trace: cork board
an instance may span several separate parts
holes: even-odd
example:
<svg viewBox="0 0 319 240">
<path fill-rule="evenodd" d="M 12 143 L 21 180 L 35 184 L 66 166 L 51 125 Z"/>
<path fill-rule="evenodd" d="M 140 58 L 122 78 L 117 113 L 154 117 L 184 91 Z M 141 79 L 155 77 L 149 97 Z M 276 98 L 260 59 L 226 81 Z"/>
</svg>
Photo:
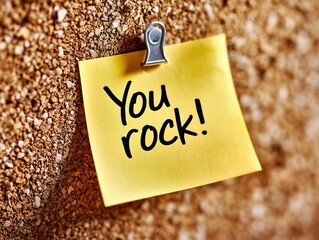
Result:
<svg viewBox="0 0 319 240">
<path fill-rule="evenodd" d="M 204 1 L 129 1 L 34 1 L 2 0 L 0 6 L 0 234 L 0 239 L 261 239 L 269 238 L 290 239 L 314 239 L 318 238 L 319 190 L 318 164 L 319 153 L 319 2 L 315 0 L 263 1 Z M 236 88 L 247 125 L 263 168 L 263 172 L 189 190 L 148 199 L 104 209 L 90 150 L 81 94 L 81 88 L 77 63 L 81 60 L 129 52 L 144 48 L 140 37 L 147 24 L 154 19 L 164 21 L 167 29 L 166 45 L 226 32 L 231 65 Z"/>
</svg>

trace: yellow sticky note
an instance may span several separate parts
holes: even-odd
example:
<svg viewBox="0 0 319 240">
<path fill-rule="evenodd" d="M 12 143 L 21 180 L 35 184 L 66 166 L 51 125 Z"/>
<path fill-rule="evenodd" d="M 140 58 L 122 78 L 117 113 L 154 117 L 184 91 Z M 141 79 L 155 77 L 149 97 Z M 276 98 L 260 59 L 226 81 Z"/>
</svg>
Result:
<svg viewBox="0 0 319 240">
<path fill-rule="evenodd" d="M 79 62 L 85 111 L 91 147 L 105 206 L 110 206 L 140 199 L 190 188 L 261 170 L 260 166 L 244 122 L 233 84 L 229 65 L 225 34 L 202 39 L 168 46 L 164 49 L 170 62 L 154 67 L 141 68 L 141 64 L 146 51 L 141 51 L 109 57 L 83 61 Z"/>
</svg>

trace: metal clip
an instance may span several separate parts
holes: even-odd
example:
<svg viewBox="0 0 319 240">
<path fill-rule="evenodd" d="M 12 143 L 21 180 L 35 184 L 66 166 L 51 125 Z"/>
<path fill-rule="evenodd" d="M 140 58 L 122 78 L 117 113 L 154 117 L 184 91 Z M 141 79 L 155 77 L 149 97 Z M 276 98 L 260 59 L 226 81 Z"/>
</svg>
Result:
<svg viewBox="0 0 319 240">
<path fill-rule="evenodd" d="M 147 26 L 144 34 L 144 38 L 147 49 L 147 52 L 145 60 L 142 64 L 143 67 L 148 66 L 157 65 L 161 63 L 165 63 L 168 62 L 164 52 L 164 43 L 166 32 L 166 30 L 164 24 L 160 22 L 157 21 L 153 21 L 155 22 L 152 22 Z"/>
</svg>

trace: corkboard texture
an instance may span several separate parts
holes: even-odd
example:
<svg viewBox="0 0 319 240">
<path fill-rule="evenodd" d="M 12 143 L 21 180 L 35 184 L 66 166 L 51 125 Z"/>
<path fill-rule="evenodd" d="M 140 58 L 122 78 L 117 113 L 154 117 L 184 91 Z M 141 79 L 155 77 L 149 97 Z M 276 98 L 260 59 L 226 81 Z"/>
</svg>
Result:
<svg viewBox="0 0 319 240">
<path fill-rule="evenodd" d="M 214 1 L 202 0 L 183 1 L 171 0 L 142 1 L 138 0 L 87 0 L 65 1 L 0 0 L 0 210 L 0 239 L 197 239 L 318 239 L 319 235 L 319 163 L 319 0 L 258 0 L 218 0 Z M 146 26 L 153 20 L 160 20 L 165 23 L 167 30 L 166 44 L 172 44 L 226 32 L 231 67 L 238 96 L 249 131 L 263 168 L 261 172 L 194 189 L 138 201 L 109 208 L 103 206 L 89 143 L 83 106 L 78 66 L 78 60 L 94 58 L 129 52 L 145 48 L 140 38 Z"/>
</svg>

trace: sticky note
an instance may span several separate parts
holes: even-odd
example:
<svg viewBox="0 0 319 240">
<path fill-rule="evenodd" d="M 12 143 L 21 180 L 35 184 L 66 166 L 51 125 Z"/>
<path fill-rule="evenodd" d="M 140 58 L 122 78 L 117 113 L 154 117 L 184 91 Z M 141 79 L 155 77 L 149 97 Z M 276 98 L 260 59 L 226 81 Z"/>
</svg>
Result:
<svg viewBox="0 0 319 240">
<path fill-rule="evenodd" d="M 145 68 L 141 67 L 146 51 L 139 51 L 125 54 L 79 62 L 81 80 L 85 112 L 91 148 L 105 207 L 136 200 L 173 192 L 207 184 L 261 170 L 261 168 L 244 122 L 233 83 L 228 58 L 225 34 L 215 36 L 165 47 L 165 52 L 169 62 L 158 66 Z"/>
</svg>

